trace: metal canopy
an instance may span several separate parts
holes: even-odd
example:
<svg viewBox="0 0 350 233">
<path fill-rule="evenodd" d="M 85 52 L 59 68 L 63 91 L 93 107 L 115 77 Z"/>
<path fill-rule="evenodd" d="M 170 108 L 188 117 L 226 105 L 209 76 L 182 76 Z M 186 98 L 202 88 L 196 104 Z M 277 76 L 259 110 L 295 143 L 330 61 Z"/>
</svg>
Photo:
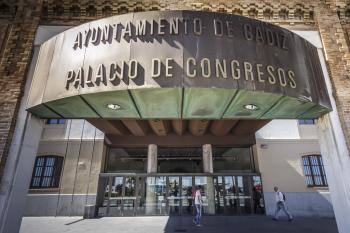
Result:
<svg viewBox="0 0 350 233">
<path fill-rule="evenodd" d="M 317 53 L 317 49 L 304 39 L 289 31 L 274 25 L 240 16 L 217 13 L 185 11 L 164 11 L 125 14 L 91 22 L 68 30 L 50 39 L 41 46 L 28 101 L 27 110 L 42 118 L 168 119 L 278 119 L 317 118 L 331 111 L 330 103 Z"/>
</svg>

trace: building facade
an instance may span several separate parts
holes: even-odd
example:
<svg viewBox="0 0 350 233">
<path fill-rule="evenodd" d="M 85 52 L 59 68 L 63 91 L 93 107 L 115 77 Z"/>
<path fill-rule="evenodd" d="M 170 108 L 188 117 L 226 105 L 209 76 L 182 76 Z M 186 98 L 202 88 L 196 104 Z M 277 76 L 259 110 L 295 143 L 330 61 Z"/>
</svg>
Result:
<svg viewBox="0 0 350 233">
<path fill-rule="evenodd" d="M 84 215 L 84 206 L 89 205 L 97 205 L 99 216 L 179 215 L 193 214 L 192 204 L 187 199 L 192 197 L 191 192 L 195 182 L 201 184 L 208 181 L 208 175 L 201 171 L 204 161 L 205 147 L 178 148 L 158 147 L 157 175 L 159 179 L 157 185 L 164 188 L 159 204 L 162 208 L 147 212 L 147 187 L 142 187 L 143 183 L 147 184 L 154 175 L 147 174 L 148 154 L 147 147 L 129 148 L 107 148 L 103 143 L 104 135 L 87 121 L 79 120 L 70 120 L 59 124 L 48 122 L 45 126 L 37 154 L 38 158 L 54 156 L 62 157 L 65 162 L 60 168 L 59 185 L 54 182 L 50 183 L 42 179 L 41 184 L 33 175 L 24 213 L 25 216 L 69 216 Z M 274 120 L 257 132 L 257 144 L 250 148 L 212 147 L 213 173 L 214 181 L 213 200 L 207 199 L 213 202 L 215 214 L 233 215 L 264 214 L 273 215 L 275 206 L 273 187 L 278 185 L 287 197 L 290 211 L 297 216 L 313 216 L 330 217 L 334 216 L 326 176 L 318 181 L 307 178 L 308 172 L 305 161 L 311 156 L 321 156 L 315 123 L 306 124 L 302 121 L 292 120 Z M 261 193 L 260 206 L 254 206 L 254 197 L 253 186 Z M 231 188 L 236 186 L 241 190 L 237 196 Z M 102 202 L 98 203 L 95 198 L 102 195 Z M 128 195 L 128 187 L 133 192 Z M 209 209 L 205 209 L 206 214 L 210 214 Z M 208 196 L 210 190 L 204 190 Z M 192 165 L 191 161 L 198 161 Z M 102 188 L 98 189 L 99 183 Z M 40 164 L 38 159 L 36 163 Z"/>
<path fill-rule="evenodd" d="M 300 216 L 336 216 L 339 232 L 347 232 L 350 227 L 346 219 L 349 203 L 349 128 L 350 120 L 348 116 L 349 98 L 347 81 L 349 77 L 349 32 L 350 3 L 346 1 L 265 1 L 257 3 L 252 1 L 93 1 L 0 1 L 0 43 L 1 117 L 0 172 L 1 176 L 0 205 L 2 212 L 1 232 L 17 232 L 22 213 L 27 216 L 61 216 L 86 215 L 89 211 L 101 216 L 174 215 L 192 214 L 192 193 L 195 186 L 201 186 L 205 197 L 204 213 L 209 214 L 272 214 L 274 210 L 273 186 L 278 185 L 286 195 L 291 211 Z M 104 117 L 107 112 L 99 112 L 97 100 L 105 97 L 83 98 L 105 121 L 94 118 L 78 104 L 62 110 L 64 103 L 40 101 L 41 106 L 33 104 L 33 90 L 47 88 L 38 82 L 38 72 L 45 69 L 43 46 L 48 46 L 52 37 L 63 35 L 65 30 L 83 28 L 85 23 L 131 12 L 146 12 L 144 17 L 148 19 L 147 11 L 166 11 L 170 10 L 187 10 L 233 14 L 270 23 L 290 30 L 315 48 L 313 55 L 309 50 L 305 57 L 317 57 L 320 69 L 315 69 L 309 74 L 322 78 L 329 96 L 331 112 L 322 108 L 296 116 L 291 109 L 283 110 L 283 105 L 273 108 L 280 113 L 264 119 L 237 117 L 224 120 L 219 117 L 196 117 L 201 106 L 215 105 L 215 109 L 219 109 L 220 101 L 215 101 L 215 93 L 206 100 L 200 90 L 182 92 L 184 103 L 192 103 L 181 110 L 180 117 L 173 117 L 172 107 L 156 106 L 145 108 L 158 98 L 136 91 L 130 93 L 142 120 L 136 120 L 132 117 Z M 78 79 L 80 70 L 73 70 L 68 74 L 66 90 L 72 91 Z M 316 124 L 305 125 L 294 118 L 317 118 Z M 81 44 L 79 32 L 72 46 L 78 54 Z M 175 105 L 175 89 L 166 93 L 174 98 L 166 99 L 168 105 Z M 242 62 L 238 66 L 245 67 L 241 71 L 248 81 L 249 65 Z M 224 63 L 216 63 L 216 75 L 224 74 Z M 293 73 L 287 71 L 290 88 L 294 88 Z M 178 41 L 165 40 L 173 48 L 179 47 Z M 275 45 L 283 51 L 283 38 L 279 38 Z M 259 32 L 254 31 L 251 38 L 258 43 Z M 53 82 L 51 100 L 56 101 L 55 86 Z M 209 70 L 196 68 L 204 78 Z M 197 65 L 197 61 L 188 59 L 186 65 Z M 225 30 L 229 38 L 231 25 L 227 23 Z M 66 65 L 58 65 L 54 73 L 58 73 Z M 46 115 L 43 106 L 56 114 Z M 92 27 L 85 30 L 86 35 L 95 31 Z M 198 67 L 206 62 L 205 58 L 198 61 Z M 174 68 L 166 62 L 165 71 Z M 245 32 L 246 39 L 250 40 L 248 27 Z M 325 98 L 322 93 L 318 97 L 321 103 Z M 201 30 L 193 26 L 194 35 Z M 61 56 L 69 58 L 70 54 L 62 52 Z M 20 193 L 27 192 L 29 186 L 28 195 L 17 196 Z M 153 77 L 158 75 L 152 65 Z M 246 109 L 257 106 L 245 104 Z M 187 69 L 187 77 L 194 70 Z M 164 73 L 159 65 L 159 76 Z M 278 68 L 275 77 L 281 77 Z M 312 88 L 320 87 L 317 81 Z M 190 98 L 201 99 L 197 103 Z M 210 116 L 207 112 L 198 116 Z M 51 57 L 49 48 L 46 57 Z M 87 58 L 97 55 L 92 52 Z M 100 26 L 97 21 L 97 35 Z M 110 108 L 120 108 L 116 104 Z M 162 90 L 158 96 L 164 96 Z M 281 118 L 295 120 L 277 120 Z"/>
</svg>

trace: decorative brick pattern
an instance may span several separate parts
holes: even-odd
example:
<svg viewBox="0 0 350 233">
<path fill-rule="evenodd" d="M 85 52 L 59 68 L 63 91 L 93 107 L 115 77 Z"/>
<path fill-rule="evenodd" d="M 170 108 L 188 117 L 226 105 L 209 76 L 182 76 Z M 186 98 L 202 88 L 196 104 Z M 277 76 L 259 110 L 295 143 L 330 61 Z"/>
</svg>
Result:
<svg viewBox="0 0 350 233">
<path fill-rule="evenodd" d="M 223 12 L 238 14 L 262 20 L 292 28 L 298 28 L 319 29 L 325 49 L 325 53 L 334 91 L 334 96 L 337 102 L 337 106 L 344 131 L 348 142 L 350 138 L 350 70 L 349 38 L 350 32 L 350 0 L 344 0 L 276 0 L 268 1 L 238 0 L 234 1 L 224 0 L 215 1 L 211 0 L 204 0 L 200 1 L 188 0 L 179 1 L 173 0 L 83 0 L 79 1 L 73 0 L 0 0 L 0 48 L 2 43 L 2 52 L 0 51 L 0 179 L 8 155 L 8 151 L 16 121 L 16 117 L 25 81 L 27 68 L 30 61 L 35 32 L 39 24 L 52 25 L 77 25 L 97 19 L 123 13 L 144 11 L 185 9 L 192 10 Z"/>
<path fill-rule="evenodd" d="M 61 1 L 53 0 L 46 0 L 43 4 L 42 14 L 44 22 L 54 24 L 59 21 L 71 24 L 78 21 L 82 22 L 117 14 L 122 14 L 130 12 L 161 10 L 188 9 L 193 10 L 222 12 L 238 14 L 257 19 L 270 21 L 276 23 L 301 24 L 309 24 L 314 22 L 313 18 L 314 16 L 313 5 L 302 1 L 286 1 L 275 3 L 265 2 L 263 1 L 256 3 L 256 1 L 146 1 L 139 1 L 135 0 L 123 1 L 81 1 L 79 4 L 74 1 L 64 1 L 63 5 Z"/>
</svg>

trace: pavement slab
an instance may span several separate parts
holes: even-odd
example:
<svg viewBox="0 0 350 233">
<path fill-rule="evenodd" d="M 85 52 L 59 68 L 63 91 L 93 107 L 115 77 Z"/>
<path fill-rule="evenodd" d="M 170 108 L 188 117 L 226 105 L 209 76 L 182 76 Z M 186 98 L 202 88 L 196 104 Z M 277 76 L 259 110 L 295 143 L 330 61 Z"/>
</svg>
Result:
<svg viewBox="0 0 350 233">
<path fill-rule="evenodd" d="M 188 216 L 148 216 L 146 217 L 108 217 L 92 219 L 84 219 L 80 217 L 23 217 L 20 233 L 114 233 L 195 233 L 199 232 L 204 233 L 294 233 L 338 233 L 335 218 L 306 217 L 304 218 L 299 217 L 290 222 L 282 218 L 278 221 L 273 221 L 269 216 L 205 216 L 202 220 L 202 227 L 194 226 L 192 222 L 192 217 Z"/>
</svg>

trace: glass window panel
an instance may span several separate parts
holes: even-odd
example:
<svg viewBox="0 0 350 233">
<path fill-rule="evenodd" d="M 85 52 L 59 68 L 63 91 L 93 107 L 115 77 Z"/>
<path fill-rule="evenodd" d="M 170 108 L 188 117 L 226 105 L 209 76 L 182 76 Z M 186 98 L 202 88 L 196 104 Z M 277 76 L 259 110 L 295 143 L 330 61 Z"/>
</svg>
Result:
<svg viewBox="0 0 350 233">
<path fill-rule="evenodd" d="M 304 174 L 306 175 L 310 175 L 310 171 L 309 166 L 304 166 Z"/>
<path fill-rule="evenodd" d="M 47 166 L 53 166 L 55 161 L 55 158 L 49 158 L 47 164 Z"/>
<path fill-rule="evenodd" d="M 163 173 L 197 173 L 203 171 L 202 166 L 202 147 L 190 147 L 188 148 L 158 148 L 158 172 Z"/>
<path fill-rule="evenodd" d="M 201 190 L 202 197 L 203 203 L 203 213 L 207 213 L 208 211 L 208 183 L 209 177 L 203 176 L 195 176 L 195 186 L 199 186 Z"/>
<path fill-rule="evenodd" d="M 35 176 L 40 176 L 42 171 L 42 167 L 36 167 L 35 170 L 36 168 L 35 172 Z"/>
<path fill-rule="evenodd" d="M 145 211 L 146 215 L 160 215 L 165 214 L 167 210 L 166 205 L 166 179 L 165 175 L 160 177 L 147 177 L 146 182 L 146 198 Z"/>
<path fill-rule="evenodd" d="M 169 176 L 168 179 L 168 198 L 167 196 L 169 208 L 170 214 L 178 214 L 180 210 L 180 202 L 181 198 L 180 189 L 180 177 L 178 176 Z"/>
<path fill-rule="evenodd" d="M 65 124 L 66 120 L 64 119 L 59 119 L 58 122 L 58 124 Z"/>
<path fill-rule="evenodd" d="M 321 177 L 319 176 L 313 176 L 315 177 L 315 181 L 316 185 L 321 185 L 322 183 Z"/>
<path fill-rule="evenodd" d="M 38 186 L 38 184 L 40 179 L 36 177 L 37 178 L 34 178 L 33 182 L 33 186 Z"/>
<path fill-rule="evenodd" d="M 244 171 L 251 171 L 252 167 L 251 154 L 251 149 L 249 148 L 241 148 L 219 147 L 213 147 L 213 164 L 214 172 L 221 172 Z"/>
<path fill-rule="evenodd" d="M 37 161 L 37 165 L 39 166 L 43 166 L 44 160 L 44 158 L 38 158 Z"/>
<path fill-rule="evenodd" d="M 314 165 L 319 165 L 318 162 L 318 160 L 316 156 L 311 156 L 311 164 Z"/>
<path fill-rule="evenodd" d="M 49 124 L 57 124 L 57 119 L 48 119 L 46 123 Z"/>
<path fill-rule="evenodd" d="M 193 203 L 192 196 L 193 192 L 192 181 L 192 176 L 183 176 L 182 179 L 181 195 L 182 201 L 182 213 L 184 213 L 191 214 L 192 212 Z"/>
<path fill-rule="evenodd" d="M 46 124 L 65 124 L 65 121 L 67 120 L 63 119 L 48 119 L 46 122 Z"/>
<path fill-rule="evenodd" d="M 319 156 L 319 164 L 322 165 L 323 165 L 323 161 L 321 156 Z"/>
<path fill-rule="evenodd" d="M 110 149 L 108 156 L 107 169 L 106 167 L 107 172 L 145 172 L 147 167 L 147 148 L 112 148 L 114 149 Z"/>
<path fill-rule="evenodd" d="M 315 124 L 315 120 L 313 119 L 299 119 L 298 121 L 299 125 L 310 125 Z"/>
<path fill-rule="evenodd" d="M 312 171 L 315 177 L 315 175 L 320 175 L 321 174 L 320 171 L 319 166 L 312 166 Z"/>
<path fill-rule="evenodd" d="M 135 192 L 136 178 L 134 177 L 126 177 L 125 180 L 125 196 L 135 196 Z"/>
</svg>

